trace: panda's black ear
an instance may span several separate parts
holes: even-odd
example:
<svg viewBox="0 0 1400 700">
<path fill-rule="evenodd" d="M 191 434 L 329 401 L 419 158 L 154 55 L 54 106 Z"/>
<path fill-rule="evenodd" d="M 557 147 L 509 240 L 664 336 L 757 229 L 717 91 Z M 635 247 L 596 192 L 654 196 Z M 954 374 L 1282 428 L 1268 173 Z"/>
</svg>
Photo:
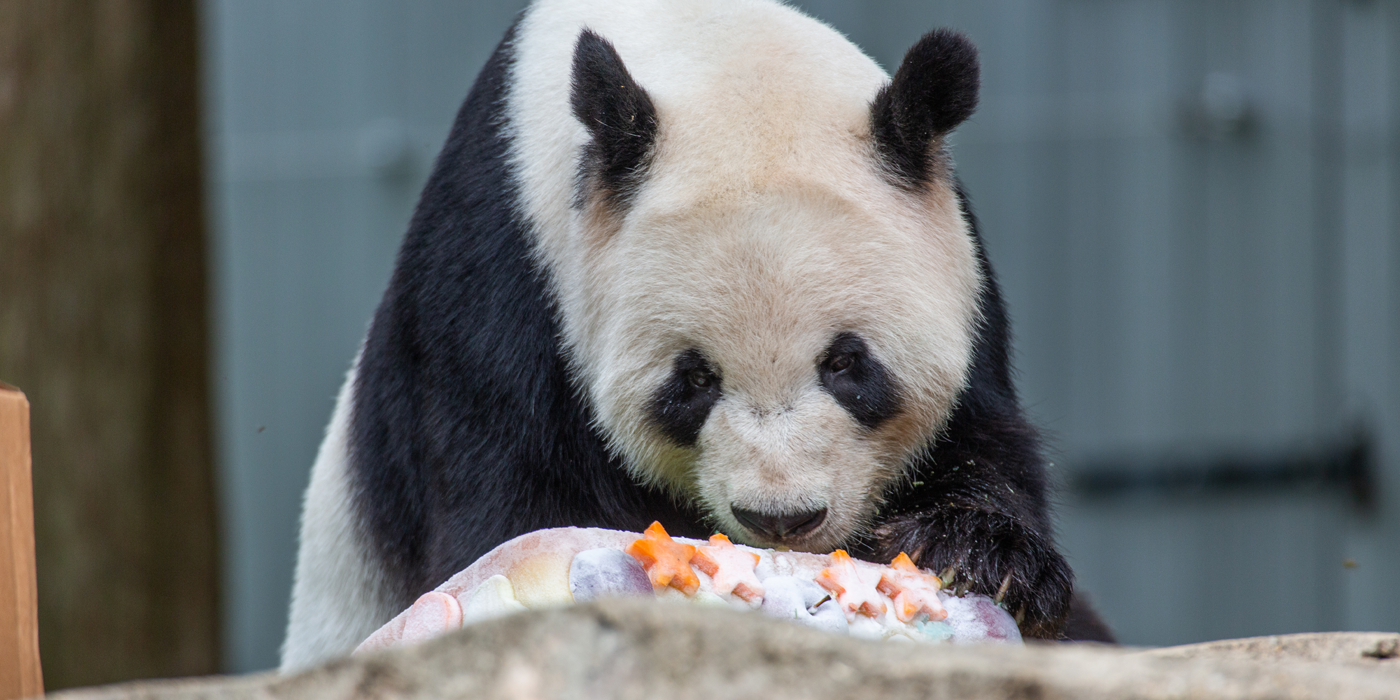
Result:
<svg viewBox="0 0 1400 700">
<path fill-rule="evenodd" d="M 890 84 L 878 93 L 871 107 L 872 130 L 878 154 L 887 170 L 900 186 L 913 189 L 923 186 L 933 175 L 937 156 L 938 140 L 971 116 L 977 107 L 980 79 L 977 49 L 965 36 L 947 29 L 939 29 L 928 33 L 908 51 Z"/>
<path fill-rule="evenodd" d="M 590 132 L 592 139 L 584 155 L 583 170 L 583 187 L 600 190 L 606 202 L 624 205 L 641 183 L 657 130 L 656 110 L 646 91 L 632 78 L 612 44 L 587 28 L 579 37 L 574 52 L 572 72 L 571 103 L 574 115 Z"/>
</svg>

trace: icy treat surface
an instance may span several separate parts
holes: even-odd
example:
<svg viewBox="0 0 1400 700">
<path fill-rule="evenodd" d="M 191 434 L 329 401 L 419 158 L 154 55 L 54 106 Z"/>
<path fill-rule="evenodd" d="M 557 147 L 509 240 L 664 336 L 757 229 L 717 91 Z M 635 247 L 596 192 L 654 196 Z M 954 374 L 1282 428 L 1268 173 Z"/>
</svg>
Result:
<svg viewBox="0 0 1400 700">
<path fill-rule="evenodd" d="M 502 544 L 424 596 L 365 640 L 356 652 L 421 641 L 477 622 L 521 611 L 616 597 L 653 597 L 746 610 L 833 633 L 876 639 L 944 643 L 1022 643 L 1019 631 L 1012 617 L 986 596 L 955 597 L 943 589 L 940 578 L 919 568 L 903 553 L 887 567 L 856 560 L 840 549 L 829 555 L 767 550 L 734 544 L 720 533 L 707 542 L 670 537 L 658 522 L 643 533 L 566 527 L 529 533 Z"/>
<path fill-rule="evenodd" d="M 466 599 L 463 609 L 463 625 L 502 616 L 528 609 L 516 598 L 511 580 L 500 574 L 490 577 L 475 588 Z"/>
<path fill-rule="evenodd" d="M 815 579 L 818 584 L 835 595 L 842 608 L 846 611 L 848 620 L 853 621 L 858 614 L 873 618 L 881 615 L 888 609 L 876 587 L 880 577 L 879 571 L 865 570 L 866 566 L 857 563 L 843 550 L 837 550 L 831 554 L 831 566 L 821 571 Z"/>
<path fill-rule="evenodd" d="M 949 595 L 941 601 L 947 612 L 946 621 L 951 628 L 951 642 L 958 644 L 995 642 L 1021 644 L 1022 637 L 1013 618 L 988 597 L 975 595 L 970 595 L 960 598 Z"/>
<path fill-rule="evenodd" d="M 764 598 L 764 586 L 756 576 L 755 569 L 760 560 L 759 555 L 736 548 L 724 534 L 715 534 L 709 539 L 709 544 L 698 548 L 693 559 L 696 567 L 711 577 L 712 592 L 718 595 L 734 594 L 746 601 L 756 603 Z"/>
<path fill-rule="evenodd" d="M 575 602 L 585 602 L 602 598 L 631 597 L 654 597 L 653 585 L 646 572 L 635 558 L 620 550 L 608 548 L 597 548 L 580 552 L 573 557 L 569 575 L 569 587 Z"/>
<path fill-rule="evenodd" d="M 937 595 L 942 590 L 942 582 L 937 576 L 923 572 L 917 568 L 907 554 L 901 552 L 885 570 L 881 571 L 877 589 L 892 598 L 893 608 L 898 619 L 902 622 L 910 622 L 920 615 L 924 615 L 931 620 L 943 620 L 947 615 Z"/>
<path fill-rule="evenodd" d="M 828 594 L 826 590 L 811 580 L 790 576 L 772 576 L 764 581 L 766 592 L 761 608 L 763 613 L 772 617 L 791 621 L 832 632 L 843 634 L 848 631 L 848 623 L 841 605 Z"/>
</svg>

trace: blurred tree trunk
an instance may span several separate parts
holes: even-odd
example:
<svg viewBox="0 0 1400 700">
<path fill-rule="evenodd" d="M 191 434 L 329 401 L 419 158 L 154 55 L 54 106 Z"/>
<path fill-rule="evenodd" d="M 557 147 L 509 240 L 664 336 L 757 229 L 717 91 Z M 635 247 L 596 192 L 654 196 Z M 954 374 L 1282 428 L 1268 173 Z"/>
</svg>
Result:
<svg viewBox="0 0 1400 700">
<path fill-rule="evenodd" d="M 0 3 L 0 378 L 24 389 L 31 400 L 41 645 L 46 684 L 50 689 L 133 678 L 214 672 L 218 662 L 217 555 L 210 444 L 205 256 L 198 88 L 197 23 L 195 0 L 8 0 Z"/>
</svg>

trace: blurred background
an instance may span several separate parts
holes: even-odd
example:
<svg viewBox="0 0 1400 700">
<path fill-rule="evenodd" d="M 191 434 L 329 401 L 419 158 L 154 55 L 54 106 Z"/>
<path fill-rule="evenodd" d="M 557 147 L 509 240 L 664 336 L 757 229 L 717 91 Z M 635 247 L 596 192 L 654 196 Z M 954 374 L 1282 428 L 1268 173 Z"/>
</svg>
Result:
<svg viewBox="0 0 1400 700">
<path fill-rule="evenodd" d="M 1126 644 L 1158 645 L 1306 630 L 1400 630 L 1400 131 L 1400 3 L 1389 0 L 811 0 L 796 4 L 838 28 L 890 70 L 924 30 L 941 25 L 965 30 L 983 51 L 983 106 L 955 136 L 954 152 L 1012 311 L 1024 399 L 1053 444 L 1061 542 L 1086 589 Z M 266 669 L 275 665 L 285 624 L 301 494 L 336 392 L 383 288 L 418 191 L 474 75 L 524 2 L 433 0 L 34 0 L 0 4 L 0 378 L 28 390 L 33 410 L 42 646 L 49 688 L 146 676 Z"/>
</svg>

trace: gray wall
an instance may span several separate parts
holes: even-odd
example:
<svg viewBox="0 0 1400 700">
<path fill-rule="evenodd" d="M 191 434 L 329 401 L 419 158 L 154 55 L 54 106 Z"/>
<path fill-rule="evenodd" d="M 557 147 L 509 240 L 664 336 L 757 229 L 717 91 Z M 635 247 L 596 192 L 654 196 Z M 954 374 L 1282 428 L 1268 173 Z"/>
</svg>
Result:
<svg viewBox="0 0 1400 700">
<path fill-rule="evenodd" d="M 385 285 L 399 241 L 426 173 L 472 80 L 520 5 L 428 0 L 210 0 L 204 3 L 214 251 L 218 407 L 225 521 L 225 644 L 228 669 L 245 671 L 275 666 L 285 625 L 301 495 L 335 395 Z"/>
<path fill-rule="evenodd" d="M 979 114 L 956 135 L 955 156 L 974 199 L 1015 320 L 1026 402 L 1053 442 L 1062 490 L 1061 536 L 1081 578 L 1127 642 L 1151 644 L 1312 629 L 1400 629 L 1400 545 L 1400 255 L 1396 199 L 1397 70 L 1400 66 L 1400 7 L 1391 2 L 1073 0 L 941 2 L 815 0 L 799 4 L 838 27 L 889 68 L 927 27 L 956 26 L 969 33 L 983 51 L 984 98 Z M 226 522 L 228 665 L 233 671 L 275 664 L 290 583 L 299 498 L 337 387 L 378 298 L 418 189 L 472 78 L 522 2 L 205 0 L 218 326 L 218 378 Z M 1367 435 L 1378 477 L 1373 509 L 1360 509 L 1344 490 L 1325 483 L 1116 492 L 1070 488 L 1088 470 L 1151 477 L 1165 469 L 1233 461 L 1292 464 L 1358 435 Z"/>
</svg>

